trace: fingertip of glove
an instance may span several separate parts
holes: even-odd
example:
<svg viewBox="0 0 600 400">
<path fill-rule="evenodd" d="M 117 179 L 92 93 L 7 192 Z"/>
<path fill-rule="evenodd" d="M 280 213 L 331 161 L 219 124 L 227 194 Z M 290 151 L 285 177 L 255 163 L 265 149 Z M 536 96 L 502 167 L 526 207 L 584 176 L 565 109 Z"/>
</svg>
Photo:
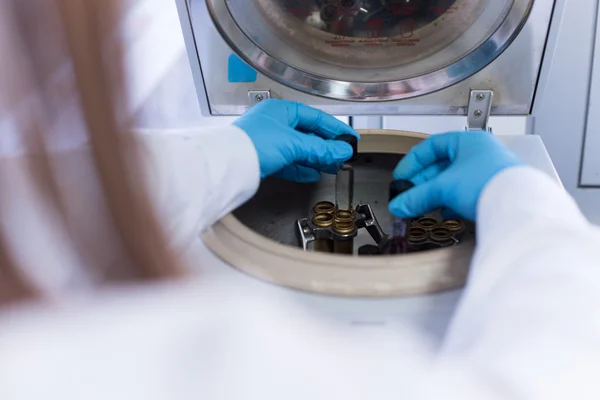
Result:
<svg viewBox="0 0 600 400">
<path fill-rule="evenodd" d="M 395 168 L 392 174 L 394 179 L 398 180 L 401 179 L 407 180 L 411 178 L 413 174 L 411 173 L 418 168 L 415 164 L 414 157 L 410 152 L 402 158 L 398 163 Z"/>
<path fill-rule="evenodd" d="M 397 196 L 397 197 L 391 200 L 388 205 L 388 209 L 391 214 L 399 218 L 404 218 L 409 216 L 407 212 L 406 207 L 404 203 L 401 199 L 402 196 Z"/>
<path fill-rule="evenodd" d="M 392 174 L 394 179 L 397 180 L 408 180 L 409 176 L 408 177 L 407 171 L 401 161 L 396 167 L 393 172 Z"/>
<path fill-rule="evenodd" d="M 272 175 L 281 179 L 292 181 L 300 183 L 312 183 L 320 181 L 321 177 L 321 173 L 315 169 L 294 164 L 286 167 Z"/>
<path fill-rule="evenodd" d="M 352 159 L 356 159 L 358 156 L 358 139 L 354 135 L 348 134 L 341 134 L 343 135 L 338 135 L 335 139 L 342 142 L 346 143 L 352 147 Z"/>
<path fill-rule="evenodd" d="M 296 179 L 296 182 L 303 183 L 315 183 L 320 181 L 322 177 L 320 172 L 315 170 L 314 172 L 306 172 L 304 173 Z"/>
<path fill-rule="evenodd" d="M 332 161 L 345 161 L 349 159 L 353 156 L 353 147 L 348 143 L 341 141 L 333 140 L 328 142 L 329 146 L 332 152 L 332 156 L 336 159 Z"/>
</svg>

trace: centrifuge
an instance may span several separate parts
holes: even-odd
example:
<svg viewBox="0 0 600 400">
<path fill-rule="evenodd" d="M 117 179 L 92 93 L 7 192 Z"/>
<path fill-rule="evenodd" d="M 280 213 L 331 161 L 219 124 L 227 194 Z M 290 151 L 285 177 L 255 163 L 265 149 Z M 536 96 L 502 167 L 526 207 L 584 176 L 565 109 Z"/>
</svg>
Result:
<svg viewBox="0 0 600 400">
<path fill-rule="evenodd" d="M 361 132 L 358 159 L 353 162 L 354 176 L 353 196 L 357 222 L 352 251 L 326 252 L 322 241 L 311 246 L 309 242 L 329 237 L 328 216 L 315 217 L 315 207 L 335 203 L 336 176 L 327 176 L 319 183 L 306 185 L 272 179 L 264 181 L 255 197 L 204 233 L 201 248 L 205 276 L 219 276 L 269 292 L 286 292 L 300 303 L 355 326 L 392 324 L 399 321 L 416 324 L 439 338 L 445 328 L 467 279 L 469 265 L 475 246 L 476 226 L 463 221 L 447 221 L 435 215 L 422 216 L 426 220 L 415 222 L 414 238 L 428 236 L 432 245 L 401 255 L 372 254 L 362 250 L 378 246 L 374 220 L 385 235 L 389 233 L 388 192 L 393 167 L 409 149 L 432 133 L 431 121 L 449 121 L 448 128 L 491 132 L 524 160 L 561 182 L 541 138 L 533 133 L 532 116 L 546 65 L 553 60 L 547 51 L 551 38 L 551 22 L 557 24 L 567 11 L 565 0 L 339 0 L 177 0 L 180 17 L 202 113 L 206 116 L 236 116 L 265 99 L 276 98 L 302 102 L 345 119 Z M 458 223 L 462 228 L 459 240 L 444 234 Z M 435 245 L 436 236 L 455 241 L 442 246 Z"/>
</svg>

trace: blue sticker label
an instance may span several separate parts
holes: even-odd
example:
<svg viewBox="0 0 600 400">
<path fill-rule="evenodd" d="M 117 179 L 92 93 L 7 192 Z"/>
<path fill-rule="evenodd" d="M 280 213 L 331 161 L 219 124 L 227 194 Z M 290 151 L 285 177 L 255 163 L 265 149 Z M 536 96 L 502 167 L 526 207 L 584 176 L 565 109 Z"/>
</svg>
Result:
<svg viewBox="0 0 600 400">
<path fill-rule="evenodd" d="M 257 72 L 236 55 L 232 53 L 228 60 L 228 81 L 232 83 L 238 83 L 255 82 L 257 79 Z"/>
</svg>

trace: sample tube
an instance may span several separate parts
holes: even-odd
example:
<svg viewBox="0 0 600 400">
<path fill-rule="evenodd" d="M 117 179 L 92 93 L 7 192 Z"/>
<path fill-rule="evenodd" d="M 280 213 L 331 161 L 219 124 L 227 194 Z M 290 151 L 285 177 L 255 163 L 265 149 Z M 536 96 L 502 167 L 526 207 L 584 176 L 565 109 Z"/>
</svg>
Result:
<svg viewBox="0 0 600 400">
<path fill-rule="evenodd" d="M 408 240 L 409 244 L 420 244 L 426 241 L 427 241 L 429 235 L 427 231 L 424 229 L 417 227 L 411 227 L 408 232 Z"/>
<path fill-rule="evenodd" d="M 355 214 L 353 210 L 338 210 L 335 215 L 333 225 L 333 232 L 342 235 L 352 235 L 356 232 L 355 219 Z M 334 253 L 341 254 L 353 254 L 354 239 L 353 237 L 339 238 L 339 237 L 334 240 Z"/>
<path fill-rule="evenodd" d="M 426 230 L 431 230 L 438 227 L 439 225 L 438 221 L 436 219 L 428 217 L 422 217 L 424 218 L 420 218 L 417 222 L 418 226 Z"/>
<path fill-rule="evenodd" d="M 459 242 L 462 240 L 467 231 L 467 226 L 465 221 L 459 220 L 445 220 L 441 225 L 441 227 L 445 228 L 451 231 L 455 240 Z M 470 232 L 473 233 L 475 232 Z"/>
<path fill-rule="evenodd" d="M 387 250 L 388 254 L 401 254 L 409 252 L 409 229 L 412 219 L 408 218 L 398 218 L 392 215 L 391 228 L 391 236 Z M 389 199 L 390 201 L 399 195 L 410 189 L 414 186 L 410 181 L 404 180 L 397 180 L 390 183 L 389 194 Z"/>
<path fill-rule="evenodd" d="M 452 243 L 452 232 L 449 230 L 445 228 L 436 228 L 431 231 L 430 236 L 431 241 L 442 244 Z"/>
<path fill-rule="evenodd" d="M 399 218 L 394 218 L 392 222 L 392 235 L 391 233 L 389 252 L 391 254 L 400 254 L 407 253 L 409 249 L 408 237 L 407 236 L 409 222 L 407 222 L 407 219 Z"/>
<path fill-rule="evenodd" d="M 429 232 L 419 227 L 415 227 L 412 223 L 408 231 L 408 235 L 407 239 L 409 252 L 427 250 L 429 247 L 428 238 L 429 240 Z"/>
<path fill-rule="evenodd" d="M 312 223 L 316 226 L 322 228 L 328 228 L 332 226 L 334 221 L 334 216 L 330 213 L 316 213 L 312 219 Z M 314 252 L 323 252 L 330 253 L 334 252 L 334 244 L 333 240 L 329 239 L 318 239 L 314 241 Z"/>
<path fill-rule="evenodd" d="M 463 231 L 464 229 L 464 224 L 462 221 L 456 220 L 446 220 L 442 223 L 441 227 L 445 228 L 449 230 L 454 233 Z"/>
<path fill-rule="evenodd" d="M 352 166 L 348 164 L 344 164 L 338 173 L 336 177 L 335 196 L 336 206 L 338 210 L 353 210 L 352 206 L 354 190 L 354 171 Z"/>
<path fill-rule="evenodd" d="M 331 214 L 335 214 L 336 208 L 334 204 L 325 200 L 314 205 L 313 209 L 313 213 L 315 214 L 326 213 Z"/>
<path fill-rule="evenodd" d="M 354 251 L 354 240 L 352 239 L 346 239 L 348 240 L 338 241 L 334 241 L 334 253 L 339 254 L 343 254 L 352 255 Z"/>
</svg>

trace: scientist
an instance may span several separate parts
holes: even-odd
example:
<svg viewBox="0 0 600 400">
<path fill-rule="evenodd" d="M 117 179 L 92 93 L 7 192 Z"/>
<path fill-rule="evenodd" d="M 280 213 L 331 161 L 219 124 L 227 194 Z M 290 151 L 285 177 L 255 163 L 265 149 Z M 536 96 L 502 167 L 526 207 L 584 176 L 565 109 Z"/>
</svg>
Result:
<svg viewBox="0 0 600 400">
<path fill-rule="evenodd" d="M 390 212 L 405 218 L 436 209 L 478 221 L 477 245 L 467 284 L 440 347 L 431 346 L 424 334 L 400 323 L 381 330 L 348 329 L 345 324 L 297 302 L 291 290 L 261 291 L 260 283 L 222 268 L 220 277 L 176 269 L 179 261 L 160 252 L 167 247 L 181 253 L 198 242 L 200 233 L 253 196 L 263 178 L 270 176 L 312 183 L 351 156 L 350 146 L 334 139 L 339 135 L 357 133 L 330 115 L 298 103 L 270 99 L 252 108 L 231 126 L 181 132 L 137 133 L 130 144 L 117 127 L 123 112 L 115 113 L 115 75 L 104 70 L 103 63 L 118 64 L 100 38 L 113 38 L 115 1 L 52 0 L 34 2 L 0 1 L 0 231 L 0 400 L 289 399 L 600 399 L 600 316 L 600 232 L 586 220 L 571 197 L 548 176 L 524 164 L 486 132 L 458 132 L 435 135 L 418 145 L 396 166 L 394 178 L 412 180 L 417 186 L 391 201 Z M 62 142 L 70 132 L 88 131 L 91 149 Z M 204 253 L 185 266 L 210 264 L 214 256 Z M 75 82 L 59 86 L 60 79 L 72 68 Z M 125 180 L 138 164 L 145 166 L 135 181 Z M 158 211 L 159 231 L 147 206 L 150 201 Z M 147 181 L 148 197 L 132 184 Z M 44 151 L 33 154 L 21 151 L 26 147 Z M 67 147 L 47 150 L 58 143 Z"/>
<path fill-rule="evenodd" d="M 524 164 L 487 132 L 455 132 L 432 136 L 417 146 L 398 164 L 393 177 L 412 180 L 417 186 L 390 202 L 390 211 L 399 216 L 416 216 L 440 208 L 478 222 L 478 242 L 468 284 L 440 349 L 432 349 L 420 335 L 401 325 L 387 334 L 359 335 L 342 329 L 336 322 L 302 308 L 282 292 L 274 299 L 232 282 L 194 280 L 110 291 L 60 308 L 12 308 L 0 316 L 0 397 L 4 399 L 172 399 L 195 398 L 220 399 L 329 399 L 333 398 L 414 399 L 531 399 L 598 398 L 600 391 L 596 376 L 600 366 L 600 321 L 595 310 L 600 301 L 600 233 L 581 214 L 572 198 L 548 176 Z M 152 139 L 177 162 L 161 173 L 172 178 L 194 166 L 193 155 L 206 154 L 201 189 L 190 196 L 198 202 L 190 207 L 209 211 L 184 213 L 185 217 L 198 216 L 192 225 L 201 231 L 252 196 L 263 177 L 276 176 L 305 182 L 319 180 L 321 169 L 329 169 L 351 156 L 350 146 L 331 139 L 342 133 L 356 134 L 350 127 L 315 109 L 293 102 L 270 100 L 255 106 L 233 124 L 201 135 L 159 136 Z M 400 351 L 397 343 L 409 343 L 414 352 Z M 180 199 L 187 205 L 190 193 L 181 192 Z"/>
</svg>

